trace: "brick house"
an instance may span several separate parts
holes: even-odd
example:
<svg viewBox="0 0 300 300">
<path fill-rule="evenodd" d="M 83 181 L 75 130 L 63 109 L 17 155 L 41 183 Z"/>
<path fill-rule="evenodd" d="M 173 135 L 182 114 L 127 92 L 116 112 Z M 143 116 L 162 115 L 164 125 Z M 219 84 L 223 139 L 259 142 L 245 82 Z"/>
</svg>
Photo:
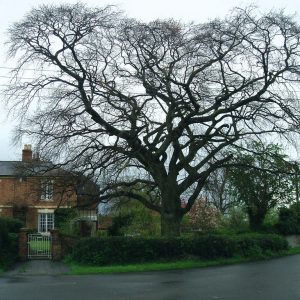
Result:
<svg viewBox="0 0 300 300">
<path fill-rule="evenodd" d="M 58 208 L 72 208 L 82 206 L 81 204 L 86 202 L 86 198 L 77 191 L 84 191 L 84 185 L 79 187 L 73 184 L 74 176 L 70 177 L 68 172 L 61 169 L 49 168 L 50 163 L 41 162 L 37 156 L 34 156 L 30 145 L 25 145 L 22 151 L 22 161 L 0 161 L 0 216 L 13 217 L 21 219 L 27 228 L 34 229 L 41 233 L 48 233 L 55 225 L 54 211 Z M 95 217 L 96 215 L 95 204 L 94 207 L 80 211 L 87 212 Z"/>
</svg>

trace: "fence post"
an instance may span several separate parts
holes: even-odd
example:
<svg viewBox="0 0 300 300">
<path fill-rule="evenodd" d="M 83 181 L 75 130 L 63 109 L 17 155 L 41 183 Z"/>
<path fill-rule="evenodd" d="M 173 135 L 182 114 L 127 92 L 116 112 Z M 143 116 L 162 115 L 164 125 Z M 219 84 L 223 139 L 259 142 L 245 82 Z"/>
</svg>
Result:
<svg viewBox="0 0 300 300">
<path fill-rule="evenodd" d="M 19 234 L 19 241 L 18 239 L 19 245 L 19 257 L 21 261 L 26 261 L 28 257 L 28 235 L 29 229 L 27 228 L 21 228 Z"/>
<path fill-rule="evenodd" d="M 52 229 L 51 231 L 50 229 L 52 240 L 52 244 L 51 242 L 52 248 L 51 250 L 52 254 L 52 260 L 56 261 L 61 260 L 62 256 L 61 238 L 60 237 L 59 231 L 56 229 Z"/>
</svg>

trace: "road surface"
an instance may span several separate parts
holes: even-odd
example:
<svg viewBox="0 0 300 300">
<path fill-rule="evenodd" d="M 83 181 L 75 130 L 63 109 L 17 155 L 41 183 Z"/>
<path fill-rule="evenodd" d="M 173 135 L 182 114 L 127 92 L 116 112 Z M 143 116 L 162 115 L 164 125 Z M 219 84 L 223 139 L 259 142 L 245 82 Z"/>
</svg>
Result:
<svg viewBox="0 0 300 300">
<path fill-rule="evenodd" d="M 0 300 L 7 300 L 78 300 L 115 300 L 119 299 L 134 300 L 160 300 L 198 299 L 259 300 L 283 300 L 300 299 L 300 255 L 296 255 L 267 261 L 228 266 L 199 269 L 174 271 L 150 272 L 124 274 L 71 276 L 58 274 L 34 273 L 34 268 L 28 272 L 10 272 L 0 278 Z"/>
</svg>

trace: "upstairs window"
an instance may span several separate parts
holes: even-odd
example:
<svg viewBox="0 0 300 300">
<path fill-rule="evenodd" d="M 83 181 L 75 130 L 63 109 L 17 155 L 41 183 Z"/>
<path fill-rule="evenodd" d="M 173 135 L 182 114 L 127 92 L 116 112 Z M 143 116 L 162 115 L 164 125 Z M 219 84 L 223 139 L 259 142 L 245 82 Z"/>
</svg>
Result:
<svg viewBox="0 0 300 300">
<path fill-rule="evenodd" d="M 42 180 L 41 183 L 41 200 L 46 201 L 54 200 L 53 199 L 53 180 L 46 179 L 48 180 Z"/>
</svg>

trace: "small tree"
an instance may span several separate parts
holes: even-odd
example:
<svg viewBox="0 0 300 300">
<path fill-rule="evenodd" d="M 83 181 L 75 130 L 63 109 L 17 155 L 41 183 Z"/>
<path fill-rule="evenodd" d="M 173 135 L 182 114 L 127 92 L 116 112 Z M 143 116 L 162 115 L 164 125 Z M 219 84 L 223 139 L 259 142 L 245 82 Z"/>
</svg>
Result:
<svg viewBox="0 0 300 300">
<path fill-rule="evenodd" d="M 247 231 L 249 230 L 249 226 L 248 217 L 242 205 L 238 205 L 240 206 L 231 207 L 228 211 L 228 215 L 227 213 L 222 220 L 222 224 L 224 228 L 234 232 L 242 232 Z"/>
<path fill-rule="evenodd" d="M 110 214 L 112 215 L 112 224 L 109 229 L 109 234 L 114 235 L 125 235 L 154 236 L 159 234 L 160 230 L 159 214 L 156 213 L 148 209 L 140 203 L 135 200 L 131 199 L 119 199 L 111 208 Z"/>
<path fill-rule="evenodd" d="M 228 168 L 221 168 L 212 173 L 208 179 L 206 184 L 204 187 L 204 191 L 203 193 L 208 202 L 218 210 L 223 215 L 236 205 L 236 200 L 230 193 L 230 189 L 228 172 Z"/>
<path fill-rule="evenodd" d="M 244 204 L 249 218 L 250 228 L 253 230 L 258 230 L 262 228 L 263 222 L 268 211 L 279 204 L 290 202 L 292 197 L 293 185 L 289 174 L 290 170 L 290 164 L 285 161 L 286 156 L 283 154 L 280 146 L 273 144 L 264 145 L 262 142 L 253 142 L 248 144 L 247 151 L 241 150 L 234 152 L 235 162 L 239 166 L 235 167 L 230 170 L 231 193 L 239 202 Z"/>
<path fill-rule="evenodd" d="M 191 209 L 188 214 L 188 224 L 190 228 L 194 230 L 204 231 L 209 231 L 215 229 L 220 225 L 221 217 L 221 213 L 214 207 L 205 199 L 198 199 L 195 203 L 193 207 Z"/>
</svg>

